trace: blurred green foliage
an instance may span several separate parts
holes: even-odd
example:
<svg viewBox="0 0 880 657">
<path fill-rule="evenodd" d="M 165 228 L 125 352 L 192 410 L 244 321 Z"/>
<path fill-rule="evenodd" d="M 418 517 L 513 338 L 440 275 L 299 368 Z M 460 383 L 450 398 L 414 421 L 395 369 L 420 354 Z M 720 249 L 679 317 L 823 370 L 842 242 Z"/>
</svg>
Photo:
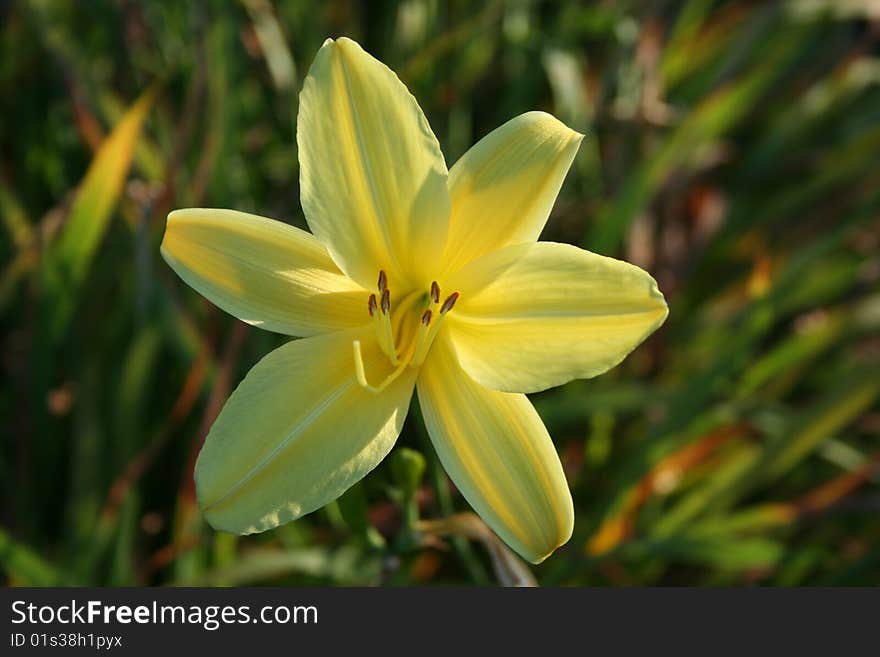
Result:
<svg viewBox="0 0 880 657">
<path fill-rule="evenodd" d="M 417 414 L 409 419 L 393 456 L 333 505 L 270 533 L 242 538 L 210 531 L 195 507 L 191 469 L 201 441 L 232 387 L 283 337 L 247 327 L 212 307 L 173 275 L 157 253 L 168 210 L 191 206 L 230 207 L 302 225 L 294 133 L 298 90 L 312 57 L 327 36 L 350 35 L 399 73 L 423 106 L 451 164 L 482 135 L 518 113 L 543 108 L 587 135 L 543 236 L 639 263 L 658 279 L 672 310 L 666 325 L 613 372 L 533 396 L 562 456 L 575 499 L 576 529 L 570 543 L 533 571 L 539 583 L 551 585 L 880 584 L 880 220 L 880 17 L 873 2 L 819 0 L 780 2 L 566 2 L 427 0 L 356 2 L 166 2 L 33 0 L 0 4 L 0 174 L 2 339 L 0 569 L 7 584 L 479 584 L 530 579 L 527 571 L 468 518 L 449 517 L 468 508 L 441 471 Z"/>
</svg>

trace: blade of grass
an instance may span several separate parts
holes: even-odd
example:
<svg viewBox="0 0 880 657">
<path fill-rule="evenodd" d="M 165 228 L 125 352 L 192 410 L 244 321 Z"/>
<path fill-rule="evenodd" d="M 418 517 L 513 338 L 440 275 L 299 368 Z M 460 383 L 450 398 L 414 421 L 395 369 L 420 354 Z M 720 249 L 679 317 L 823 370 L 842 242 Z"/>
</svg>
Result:
<svg viewBox="0 0 880 657">
<path fill-rule="evenodd" d="M 87 171 L 65 224 L 56 240 L 43 256 L 42 267 L 44 294 L 44 304 L 50 335 L 56 341 L 63 334 L 73 314 L 84 281 L 114 208 L 119 200 L 143 123 L 153 102 L 155 91 L 149 90 L 135 102 L 102 145 Z"/>
<path fill-rule="evenodd" d="M 63 583 L 62 579 L 54 568 L 28 547 L 12 539 L 4 530 L 0 527 L 0 564 L 6 572 L 9 579 L 9 585 L 32 586 L 57 586 Z"/>
</svg>

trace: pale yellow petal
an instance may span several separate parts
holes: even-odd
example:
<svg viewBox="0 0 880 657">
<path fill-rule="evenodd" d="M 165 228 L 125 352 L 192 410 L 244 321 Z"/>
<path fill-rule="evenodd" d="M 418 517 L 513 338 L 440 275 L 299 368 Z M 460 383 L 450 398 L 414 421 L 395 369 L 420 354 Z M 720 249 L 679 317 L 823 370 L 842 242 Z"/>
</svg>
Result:
<svg viewBox="0 0 880 657">
<path fill-rule="evenodd" d="M 551 115 L 541 112 L 529 112 L 514 118 L 487 135 L 469 150 L 449 171 L 449 184 L 452 206 L 444 267 L 447 272 L 454 271 L 475 258 L 510 244 L 536 241 L 545 225 L 567 172 L 575 156 L 583 136 L 567 127 Z"/>
<path fill-rule="evenodd" d="M 663 323 L 669 311 L 653 277 L 636 266 L 563 244 L 539 242 L 508 247 L 473 262 L 454 276 L 450 283 L 462 293 L 454 311 L 449 314 L 447 322 L 461 366 L 478 382 L 489 388 L 511 392 L 536 392 L 574 379 L 596 376 L 613 367 Z"/>
<path fill-rule="evenodd" d="M 219 307 L 242 320 L 265 329 L 291 335 L 306 336 L 365 324 L 369 320 L 366 305 L 366 292 L 341 273 L 320 243 L 309 233 L 275 220 L 230 210 L 204 209 L 186 209 L 172 212 L 168 218 L 161 251 L 166 261 L 184 281 Z"/>
<path fill-rule="evenodd" d="M 351 341 L 361 339 L 366 366 L 380 377 L 390 368 L 387 360 L 379 351 L 374 339 L 357 331 L 345 331 L 290 342 L 264 357 L 248 374 L 229 399 L 211 429 L 196 463 L 195 476 L 199 504 L 210 524 L 217 529 L 243 534 L 264 531 L 295 519 L 334 500 L 376 466 L 392 448 L 407 413 L 415 378 L 414 370 L 409 368 L 380 394 L 373 394 L 356 383 Z"/>
<path fill-rule="evenodd" d="M 445 336 L 441 333 L 434 345 L 419 377 L 418 390 L 420 405 L 432 442 L 445 469 L 464 497 L 489 526 L 513 549 L 529 561 L 540 562 L 570 538 L 573 526 L 573 504 L 561 465 L 553 444 L 540 418 L 525 396 L 488 390 L 475 383 L 459 366 Z"/>
<path fill-rule="evenodd" d="M 401 277 L 414 284 L 423 284 L 436 270 L 445 241 L 449 210 L 446 167 L 438 142 L 416 101 L 393 72 L 348 38 L 328 39 L 317 54 L 304 83 L 300 99 L 297 130 L 302 205 L 311 230 L 324 243 L 342 270 L 366 287 L 374 288 L 380 267 L 387 271 L 392 289 L 399 289 Z"/>
</svg>

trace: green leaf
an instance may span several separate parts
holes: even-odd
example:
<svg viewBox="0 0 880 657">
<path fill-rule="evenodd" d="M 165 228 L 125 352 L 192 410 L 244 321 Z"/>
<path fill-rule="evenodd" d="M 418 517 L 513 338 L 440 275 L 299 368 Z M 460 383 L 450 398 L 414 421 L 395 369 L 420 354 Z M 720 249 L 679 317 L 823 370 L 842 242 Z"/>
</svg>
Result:
<svg viewBox="0 0 880 657">
<path fill-rule="evenodd" d="M 673 562 L 708 566 L 721 570 L 739 571 L 744 569 L 773 567 L 784 555 L 784 546 L 779 542 L 765 537 L 743 538 L 726 537 L 719 539 L 688 535 L 679 535 L 666 539 L 641 541 L 629 544 L 622 550 L 628 558 L 637 559 L 661 558 Z"/>
<path fill-rule="evenodd" d="M 0 528 L 0 563 L 10 578 L 12 584 L 31 586 L 57 586 L 60 582 L 60 577 L 51 566 L 44 561 L 28 547 L 17 542 L 7 535 L 5 531 Z"/>
<path fill-rule="evenodd" d="M 144 93 L 127 112 L 98 150 L 82 182 L 62 231 L 43 258 L 43 280 L 46 317 L 50 336 L 56 340 L 63 334 L 72 316 L 90 266 L 115 207 L 121 196 L 142 126 L 155 97 L 155 90 L 151 89 Z"/>
</svg>

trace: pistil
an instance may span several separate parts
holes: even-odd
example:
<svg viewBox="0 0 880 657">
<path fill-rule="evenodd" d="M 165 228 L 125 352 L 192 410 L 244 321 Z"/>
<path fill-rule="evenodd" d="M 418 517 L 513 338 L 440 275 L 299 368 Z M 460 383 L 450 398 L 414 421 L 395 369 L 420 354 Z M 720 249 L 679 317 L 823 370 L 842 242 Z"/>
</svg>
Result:
<svg viewBox="0 0 880 657">
<path fill-rule="evenodd" d="M 379 393 L 391 384 L 402 372 L 406 367 L 409 362 L 405 361 L 399 362 L 395 370 L 385 377 L 382 382 L 377 385 L 372 385 L 367 381 L 361 348 L 361 344 L 358 339 L 353 342 L 353 350 L 355 363 L 356 377 L 361 386 L 374 393 Z"/>
</svg>

